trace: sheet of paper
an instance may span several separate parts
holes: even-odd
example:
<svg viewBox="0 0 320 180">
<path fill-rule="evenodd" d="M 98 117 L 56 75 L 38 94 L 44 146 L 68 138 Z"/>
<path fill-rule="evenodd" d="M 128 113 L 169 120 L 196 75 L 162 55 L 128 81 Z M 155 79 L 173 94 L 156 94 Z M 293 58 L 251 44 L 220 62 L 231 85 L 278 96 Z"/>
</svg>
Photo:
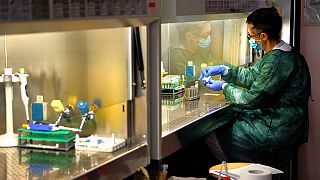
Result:
<svg viewBox="0 0 320 180">
<path fill-rule="evenodd" d="M 207 96 L 218 96 L 222 94 L 212 93 L 206 93 L 202 95 Z"/>
</svg>

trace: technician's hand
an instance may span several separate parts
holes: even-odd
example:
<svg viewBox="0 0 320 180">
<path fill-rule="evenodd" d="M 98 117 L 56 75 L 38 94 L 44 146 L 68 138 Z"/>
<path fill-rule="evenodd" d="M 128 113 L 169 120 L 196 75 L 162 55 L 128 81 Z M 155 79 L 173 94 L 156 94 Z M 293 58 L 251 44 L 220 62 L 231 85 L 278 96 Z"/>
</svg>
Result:
<svg viewBox="0 0 320 180">
<path fill-rule="evenodd" d="M 205 77 L 217 75 L 222 74 L 224 74 L 224 72 L 227 67 L 228 66 L 222 65 L 219 65 L 215 66 L 208 66 L 204 68 L 206 69 L 202 70 L 201 76 L 200 74 L 199 80 L 200 80 Z"/>
<path fill-rule="evenodd" d="M 219 91 L 224 89 L 222 88 L 228 84 L 229 83 L 224 82 L 226 81 L 216 80 L 211 79 L 206 83 L 206 87 L 212 90 L 213 91 Z"/>
</svg>

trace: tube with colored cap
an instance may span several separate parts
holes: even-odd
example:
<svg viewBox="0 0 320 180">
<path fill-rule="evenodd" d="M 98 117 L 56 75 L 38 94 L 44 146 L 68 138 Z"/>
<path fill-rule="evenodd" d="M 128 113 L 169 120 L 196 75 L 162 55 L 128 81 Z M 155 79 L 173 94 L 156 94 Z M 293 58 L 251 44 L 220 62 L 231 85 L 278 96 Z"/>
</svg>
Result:
<svg viewBox="0 0 320 180">
<path fill-rule="evenodd" d="M 81 131 L 85 122 L 88 120 L 92 120 L 94 117 L 94 112 L 89 110 L 89 106 L 87 102 L 83 101 L 79 101 L 77 105 L 77 106 L 79 110 L 82 115 L 82 119 L 81 124 L 79 128 L 79 131 Z"/>
<path fill-rule="evenodd" d="M 77 105 L 77 107 L 82 115 L 83 114 L 90 112 L 89 111 L 89 107 L 87 102 L 83 101 L 79 101 Z"/>
<path fill-rule="evenodd" d="M 95 98 L 92 103 L 90 107 L 90 110 L 94 112 L 98 111 L 101 107 L 101 103 L 102 105 L 101 100 L 100 98 Z"/>
<path fill-rule="evenodd" d="M 59 126 L 59 124 L 62 119 L 63 118 L 67 119 L 70 118 L 71 114 L 71 113 L 74 109 L 72 105 L 68 105 L 68 107 L 64 108 L 64 107 L 61 101 L 59 100 L 52 100 L 51 105 L 51 106 L 54 110 L 55 112 L 59 113 L 59 115 L 58 119 L 55 124 L 55 126 Z"/>
<path fill-rule="evenodd" d="M 51 106 L 54 110 L 55 112 L 59 113 L 63 112 L 64 107 L 61 101 L 59 100 L 52 100 L 51 105 Z"/>
</svg>

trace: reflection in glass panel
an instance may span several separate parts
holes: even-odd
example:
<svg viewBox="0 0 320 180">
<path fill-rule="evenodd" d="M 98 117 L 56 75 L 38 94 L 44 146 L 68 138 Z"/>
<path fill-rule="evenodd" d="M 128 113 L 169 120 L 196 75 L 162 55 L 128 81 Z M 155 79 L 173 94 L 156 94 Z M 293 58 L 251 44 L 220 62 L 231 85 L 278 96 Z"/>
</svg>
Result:
<svg viewBox="0 0 320 180">
<path fill-rule="evenodd" d="M 186 75 L 186 66 L 193 64 L 196 78 L 201 74 L 201 67 L 225 63 L 229 63 L 235 65 L 247 64 L 249 57 L 248 52 L 246 34 L 247 30 L 246 27 L 245 18 L 239 19 L 218 20 L 208 21 L 189 22 L 179 23 L 169 23 L 161 25 L 162 51 L 162 57 L 163 67 L 162 71 L 168 72 L 168 74 Z"/>
</svg>

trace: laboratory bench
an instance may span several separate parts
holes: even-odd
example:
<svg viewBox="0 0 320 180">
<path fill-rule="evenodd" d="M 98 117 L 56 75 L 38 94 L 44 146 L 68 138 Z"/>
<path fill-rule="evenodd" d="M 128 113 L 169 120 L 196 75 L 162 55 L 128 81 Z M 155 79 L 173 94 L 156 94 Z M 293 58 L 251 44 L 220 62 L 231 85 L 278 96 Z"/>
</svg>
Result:
<svg viewBox="0 0 320 180">
<path fill-rule="evenodd" d="M 160 159 L 151 159 L 150 166 L 147 166 L 150 168 L 151 176 L 157 178 L 163 169 L 164 165 L 168 165 L 168 171 L 169 175 L 182 176 L 184 177 L 189 176 L 196 176 L 209 175 L 208 172 L 209 167 L 213 165 L 212 162 L 207 162 L 209 154 L 209 150 L 203 142 L 203 138 L 209 133 L 231 121 L 232 117 L 232 113 L 229 112 L 234 106 L 226 100 L 222 91 L 217 91 L 215 92 L 208 89 L 201 84 L 199 88 L 199 99 L 192 100 L 190 101 L 185 99 L 183 93 L 169 96 L 167 95 L 162 95 L 161 99 L 161 134 Z"/>
<path fill-rule="evenodd" d="M 228 114 L 224 113 L 227 109 L 231 107 L 230 103 L 225 99 L 222 91 L 217 91 L 215 92 L 208 89 L 201 85 L 200 88 L 200 98 L 191 101 L 185 100 L 183 93 L 179 94 L 175 96 L 162 96 L 162 126 L 161 124 L 162 132 L 162 158 L 163 158 L 173 153 L 196 140 L 204 136 L 215 129 L 230 121 L 231 118 L 228 118 Z"/>
<path fill-rule="evenodd" d="M 70 179 L 122 179 L 134 173 L 141 165 L 145 166 L 149 163 L 148 156 L 148 152 L 147 143 L 141 143 L 125 147 L 111 153 L 103 152 L 85 151 L 81 151 L 73 149 L 69 151 L 57 151 L 49 150 L 31 149 L 14 147 L 12 148 L 0 148 L 0 179 Z"/>
</svg>

